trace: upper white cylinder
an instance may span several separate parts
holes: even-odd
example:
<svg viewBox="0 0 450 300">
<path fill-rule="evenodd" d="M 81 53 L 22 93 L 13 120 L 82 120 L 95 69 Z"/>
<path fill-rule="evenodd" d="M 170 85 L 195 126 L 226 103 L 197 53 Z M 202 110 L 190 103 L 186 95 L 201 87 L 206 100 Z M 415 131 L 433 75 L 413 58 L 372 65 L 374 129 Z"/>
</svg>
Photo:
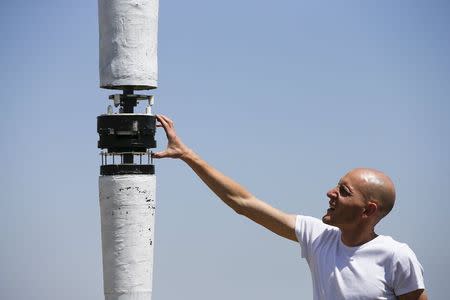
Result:
<svg viewBox="0 0 450 300">
<path fill-rule="evenodd" d="M 157 69 L 157 41 L 159 0 L 98 0 L 99 26 L 99 61 L 100 87 L 111 89 L 151 89 L 157 87 L 158 70 Z"/>
</svg>

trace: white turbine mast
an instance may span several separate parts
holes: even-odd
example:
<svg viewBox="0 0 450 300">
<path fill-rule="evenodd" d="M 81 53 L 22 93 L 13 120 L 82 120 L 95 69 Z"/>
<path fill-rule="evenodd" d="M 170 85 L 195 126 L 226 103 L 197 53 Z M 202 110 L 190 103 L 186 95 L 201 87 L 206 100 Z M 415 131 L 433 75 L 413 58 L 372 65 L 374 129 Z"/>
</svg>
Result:
<svg viewBox="0 0 450 300">
<path fill-rule="evenodd" d="M 99 30 L 99 71 L 101 88 L 116 90 L 122 90 L 122 93 L 109 95 L 112 104 L 107 107 L 107 113 L 97 117 L 98 146 L 101 150 L 101 163 L 99 181 L 99 196 L 101 219 L 104 293 L 106 300 L 151 300 L 152 288 L 156 178 L 150 149 L 155 147 L 156 117 L 152 115 L 153 95 L 135 94 L 135 91 L 153 89 L 157 88 L 158 69 L 157 62 L 158 0 L 98 0 Z M 138 113 L 133 110 L 140 101 L 146 101 L 147 105 L 144 112 Z M 115 112 L 113 106 L 117 108 Z"/>
</svg>

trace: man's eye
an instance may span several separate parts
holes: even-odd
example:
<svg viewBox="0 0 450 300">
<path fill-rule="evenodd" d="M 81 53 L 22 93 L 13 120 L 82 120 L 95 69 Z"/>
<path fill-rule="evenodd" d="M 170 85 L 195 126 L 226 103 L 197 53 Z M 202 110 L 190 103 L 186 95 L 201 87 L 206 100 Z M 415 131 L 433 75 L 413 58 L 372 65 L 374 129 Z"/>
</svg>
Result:
<svg viewBox="0 0 450 300">
<path fill-rule="evenodd" d="M 342 194 L 340 195 L 345 197 L 347 196 L 351 195 L 350 194 L 347 189 L 343 186 L 340 186 L 339 189 L 339 193 Z"/>
</svg>

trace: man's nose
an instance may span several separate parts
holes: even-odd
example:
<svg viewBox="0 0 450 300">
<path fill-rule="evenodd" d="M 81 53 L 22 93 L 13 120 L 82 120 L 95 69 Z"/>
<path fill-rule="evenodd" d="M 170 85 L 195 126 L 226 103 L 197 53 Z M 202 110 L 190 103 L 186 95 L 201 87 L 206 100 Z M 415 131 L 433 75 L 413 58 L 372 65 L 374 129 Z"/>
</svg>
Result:
<svg viewBox="0 0 450 300">
<path fill-rule="evenodd" d="M 330 198 L 335 198 L 337 195 L 336 188 L 332 188 L 334 189 L 330 189 L 327 193 L 327 196 Z"/>
</svg>

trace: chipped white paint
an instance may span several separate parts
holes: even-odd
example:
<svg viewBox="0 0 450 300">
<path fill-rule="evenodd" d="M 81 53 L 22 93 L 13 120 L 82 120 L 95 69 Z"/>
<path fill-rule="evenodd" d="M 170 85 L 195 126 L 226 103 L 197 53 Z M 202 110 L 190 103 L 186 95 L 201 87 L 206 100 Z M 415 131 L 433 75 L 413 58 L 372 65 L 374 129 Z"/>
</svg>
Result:
<svg viewBox="0 0 450 300">
<path fill-rule="evenodd" d="M 125 86 L 133 86 L 134 89 L 143 89 L 156 88 L 158 75 L 157 68 L 157 44 L 158 16 L 159 4 L 158 0 L 98 0 L 99 28 L 99 59 L 100 87 L 104 88 L 121 89 Z"/>
<path fill-rule="evenodd" d="M 151 300 L 152 290 L 153 248 L 155 205 L 156 175 L 117 175 L 115 176 L 99 176 L 99 182 L 103 262 L 103 272 L 105 300 Z"/>
</svg>

